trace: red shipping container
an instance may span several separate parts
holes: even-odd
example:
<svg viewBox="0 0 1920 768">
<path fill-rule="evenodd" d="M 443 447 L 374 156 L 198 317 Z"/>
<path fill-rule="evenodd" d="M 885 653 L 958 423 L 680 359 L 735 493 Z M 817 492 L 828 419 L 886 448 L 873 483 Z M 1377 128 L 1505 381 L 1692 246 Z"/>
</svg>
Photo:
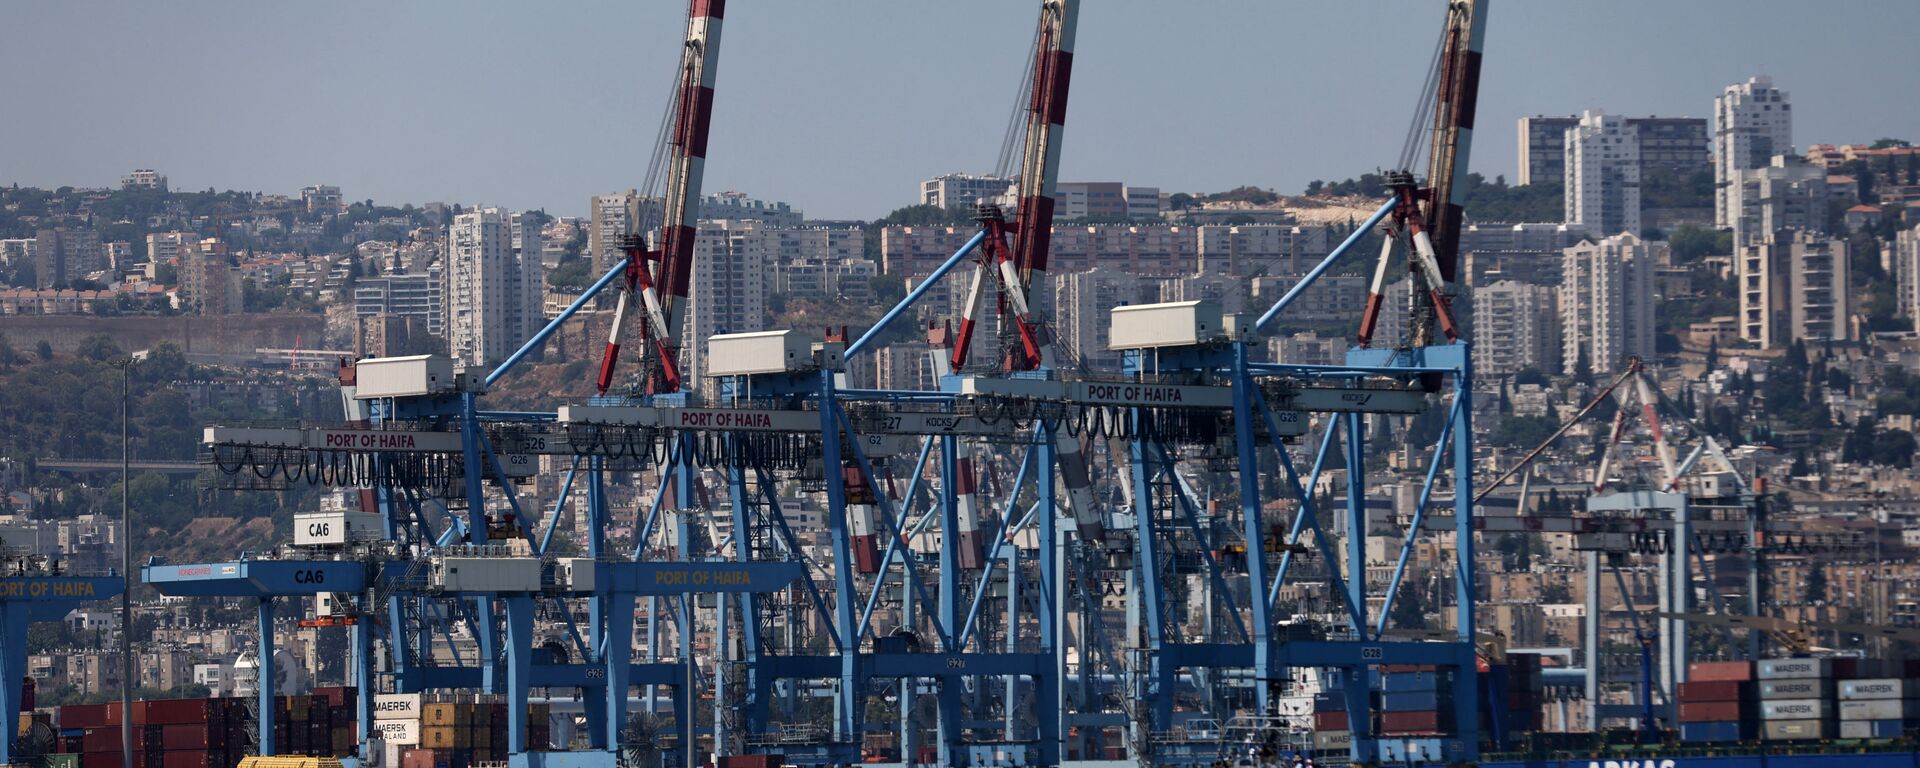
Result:
<svg viewBox="0 0 1920 768">
<path fill-rule="evenodd" d="M 1712 701 L 1696 702 L 1682 701 L 1679 706 L 1678 720 L 1683 723 L 1738 721 L 1742 719 L 1742 704 L 1737 701 Z"/>
<path fill-rule="evenodd" d="M 58 724 L 62 728 L 88 728 L 104 726 L 108 724 L 107 704 L 91 704 L 89 705 L 64 705 L 59 708 Z"/>
<path fill-rule="evenodd" d="M 718 768 L 780 768 L 784 761 L 780 755 L 743 755 L 741 756 L 724 756 L 719 758 Z M 922 762 L 933 762 L 927 759 Z"/>
<path fill-rule="evenodd" d="M 124 765 L 122 752 L 116 749 L 111 751 L 87 751 L 82 753 L 81 762 L 82 768 L 120 768 Z M 136 753 L 136 759 L 140 758 Z"/>
<path fill-rule="evenodd" d="M 157 768 L 228 768 L 224 764 L 224 754 L 201 750 L 163 751 L 161 760 Z"/>
<path fill-rule="evenodd" d="M 1680 683 L 1678 687 L 1678 697 L 1681 702 L 1736 702 L 1750 697 L 1745 695 L 1746 685 L 1739 681 L 1723 680 L 1721 681 L 1697 681 Z"/>
<path fill-rule="evenodd" d="M 123 740 L 119 727 L 96 727 L 85 729 L 83 736 L 83 746 L 85 752 L 112 752 L 118 754 L 122 749 Z"/>
<path fill-rule="evenodd" d="M 168 751 L 183 750 L 208 750 L 224 745 L 224 731 L 216 731 L 205 725 L 169 725 L 161 727 L 160 743 L 163 749 Z"/>
<path fill-rule="evenodd" d="M 1381 728 L 1383 732 L 1403 734 L 1416 733 L 1433 733 L 1451 729 L 1451 717 L 1445 712 L 1437 710 L 1426 711 L 1390 712 L 1381 712 Z"/>
<path fill-rule="evenodd" d="M 1719 662 L 1694 662 L 1688 666 L 1688 679 L 1697 682 L 1748 681 L 1754 679 L 1753 663 L 1749 661 L 1723 661 Z"/>
<path fill-rule="evenodd" d="M 173 699 L 140 701 L 134 704 L 134 724 L 156 725 L 199 724 L 219 721 L 225 712 L 221 699 Z"/>
<path fill-rule="evenodd" d="M 1314 716 L 1315 729 L 1326 731 L 1344 731 L 1349 729 L 1349 720 L 1348 713 L 1342 710 L 1316 712 Z"/>
</svg>

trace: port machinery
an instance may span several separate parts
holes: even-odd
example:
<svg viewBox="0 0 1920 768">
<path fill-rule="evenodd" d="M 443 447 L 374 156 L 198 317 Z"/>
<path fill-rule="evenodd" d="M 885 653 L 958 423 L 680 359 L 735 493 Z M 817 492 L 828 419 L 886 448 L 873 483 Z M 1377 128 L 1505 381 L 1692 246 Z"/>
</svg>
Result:
<svg viewBox="0 0 1920 768">
<path fill-rule="evenodd" d="M 981 231 L 861 337 L 813 340 L 791 330 L 710 338 L 716 401 L 695 397 L 676 369 L 674 297 L 684 296 L 684 259 L 669 221 L 658 250 L 631 241 L 628 256 L 500 366 L 483 375 L 432 357 L 370 360 L 342 368 L 347 425 L 207 427 L 205 459 L 239 484 L 315 483 L 361 491 L 362 536 L 333 535 L 221 564 L 150 563 L 142 575 L 165 594 L 256 598 L 263 660 L 270 660 L 277 597 L 327 597 L 353 636 L 356 683 L 365 691 L 482 690 L 507 696 L 514 765 L 606 765 L 635 743 L 630 694 L 651 711 L 667 690 L 671 725 L 644 747 L 693 763 L 700 738 L 714 754 L 778 753 L 797 764 L 854 764 L 889 702 L 897 706 L 897 748 L 906 762 L 1048 765 L 1095 754 L 1103 732 L 1121 731 L 1129 757 L 1153 765 L 1212 764 L 1224 747 L 1189 727 L 1197 717 L 1262 716 L 1295 669 L 1331 670 L 1350 695 L 1355 759 L 1379 755 L 1366 689 L 1370 667 L 1407 663 L 1474 671 L 1472 519 L 1460 518 L 1450 551 L 1455 637 L 1445 642 L 1396 639 L 1389 616 L 1422 524 L 1410 527 L 1388 584 L 1365 578 L 1369 488 L 1363 469 L 1370 418 L 1441 411 L 1417 515 L 1451 493 L 1455 509 L 1472 506 L 1471 358 L 1449 315 L 1459 218 L 1448 191 L 1465 172 L 1486 2 L 1451 2 L 1436 71 L 1429 187 L 1396 173 L 1393 197 L 1259 319 L 1224 315 L 1205 301 L 1123 308 L 1113 318 L 1128 369 L 1105 377 L 1064 367 L 1029 296 L 1042 286 L 1078 2 L 1045 0 L 1037 37 L 1016 217 L 983 209 Z M 1408 309 L 1410 336 L 1372 348 L 1382 290 L 1369 303 L 1360 344 L 1337 366 L 1255 363 L 1260 333 L 1378 226 L 1386 232 L 1377 277 L 1401 264 L 1427 287 Z M 541 413 L 483 410 L 479 398 L 614 281 L 643 316 L 638 388 L 612 387 L 620 341 L 611 338 L 594 399 Z M 842 371 L 948 273 L 976 252 L 980 261 L 958 335 L 944 335 L 932 359 L 945 363 L 938 392 L 850 389 Z M 693 2 L 669 159 L 669 205 L 698 186 L 722 3 Z M 541 752 L 525 744 L 525 703 L 534 688 L 582 691 L 589 752 Z M 1458 731 L 1420 741 L 1435 759 L 1472 759 L 1480 747 L 1475 687 L 1463 685 L 1453 700 Z M 1292 626 L 1283 587 L 1305 581 L 1326 586 L 1346 620 L 1325 627 Z M 970 370 L 971 323 L 989 286 L 997 292 L 1003 354 Z M 514 486 L 542 462 L 567 469 L 553 510 L 524 505 Z M 792 490 L 820 498 L 829 554 L 819 558 L 795 530 Z M 626 540 L 612 540 L 614 484 L 651 476 Z M 563 557 L 551 539 L 565 509 L 582 509 L 585 552 Z M 1090 474 L 1103 449 L 1124 502 L 1104 503 Z M 1340 469 L 1346 498 L 1337 509 L 1312 492 Z M 534 615 L 555 617 L 562 635 L 534 637 Z M 370 696 L 361 697 L 362 742 L 371 736 Z M 1213 495 L 1239 503 L 1224 516 L 1206 504 Z M 271 728 L 262 722 L 259 752 L 272 753 Z M 462 657 L 455 631 L 476 647 Z"/>
</svg>

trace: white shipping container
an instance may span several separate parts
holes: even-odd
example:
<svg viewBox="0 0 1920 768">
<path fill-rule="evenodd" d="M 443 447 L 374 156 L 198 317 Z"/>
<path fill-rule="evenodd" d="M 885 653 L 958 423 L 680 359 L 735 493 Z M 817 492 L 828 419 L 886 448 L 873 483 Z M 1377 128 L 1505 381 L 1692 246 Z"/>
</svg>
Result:
<svg viewBox="0 0 1920 768">
<path fill-rule="evenodd" d="M 540 587 L 541 559 L 533 557 L 443 557 L 435 562 L 432 571 L 434 586 L 450 591 L 484 591 L 525 592 L 538 591 Z"/>
<path fill-rule="evenodd" d="M 1761 701 L 1762 718 L 1768 720 L 1794 720 L 1831 718 L 1835 709 L 1826 699 L 1784 699 L 1780 700 Z"/>
<path fill-rule="evenodd" d="M 1911 719 L 1920 714 L 1920 701 L 1909 699 L 1871 699 L 1867 700 L 1851 700 L 1839 702 L 1839 715 L 1842 720 L 1868 720 Z"/>
<path fill-rule="evenodd" d="M 422 713 L 423 693 L 404 693 L 400 694 L 376 694 L 372 704 L 373 717 L 377 720 L 418 720 Z"/>
<path fill-rule="evenodd" d="M 1313 735 L 1314 749 L 1319 750 L 1347 750 L 1351 748 L 1351 731 L 1315 731 Z"/>
<path fill-rule="evenodd" d="M 379 539 L 384 537 L 384 526 L 380 515 L 373 513 L 346 511 L 332 511 L 294 516 L 294 546 L 320 546 L 345 544 L 349 541 Z"/>
<path fill-rule="evenodd" d="M 421 721 L 409 719 L 388 719 L 386 720 L 377 720 L 374 725 L 374 732 L 391 745 L 400 745 L 407 746 L 421 744 Z"/>
<path fill-rule="evenodd" d="M 1763 723 L 1762 735 L 1765 740 L 1807 740 L 1832 738 L 1835 729 L 1832 721 L 1824 720 L 1768 720 Z"/>
<path fill-rule="evenodd" d="M 783 330 L 715 335 L 708 339 L 707 375 L 713 377 L 791 372 L 814 369 L 811 342 L 797 330 Z"/>
<path fill-rule="evenodd" d="M 1223 333 L 1222 309 L 1215 303 L 1204 301 L 1184 301 L 1155 304 L 1116 307 L 1112 310 L 1109 349 L 1118 350 L 1192 346 L 1222 337 Z"/>
<path fill-rule="evenodd" d="M 595 585 L 596 574 L 595 561 L 591 558 L 560 558 L 557 563 L 558 577 L 561 583 L 570 588 L 582 590 L 592 589 Z"/>
<path fill-rule="evenodd" d="M 1777 679 L 1794 679 L 1827 678 L 1831 677 L 1831 660 L 1823 658 L 1762 659 L 1757 666 L 1757 677 L 1762 680 Z"/>
<path fill-rule="evenodd" d="M 1920 698 L 1920 686 L 1916 686 L 1916 681 L 1896 678 L 1871 679 L 1842 681 L 1839 687 L 1839 699 L 1844 700 L 1860 700 Z"/>
<path fill-rule="evenodd" d="M 1833 681 L 1824 679 L 1792 679 L 1784 680 L 1765 681 L 1760 684 L 1761 699 L 1788 699 L 1829 698 L 1833 695 L 1834 687 Z"/>
<path fill-rule="evenodd" d="M 442 355 L 418 355 L 413 356 L 365 359 L 355 364 L 356 400 L 427 395 L 454 391 L 456 384 L 452 358 Z"/>
</svg>

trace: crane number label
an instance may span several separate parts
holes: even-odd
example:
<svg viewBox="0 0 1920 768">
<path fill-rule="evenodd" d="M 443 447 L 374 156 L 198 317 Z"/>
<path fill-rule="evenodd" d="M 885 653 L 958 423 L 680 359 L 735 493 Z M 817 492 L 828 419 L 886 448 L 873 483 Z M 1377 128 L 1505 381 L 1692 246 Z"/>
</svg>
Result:
<svg viewBox="0 0 1920 768">
<path fill-rule="evenodd" d="M 1363 660 L 1380 660 L 1384 659 L 1384 649 L 1378 646 L 1363 646 L 1360 651 L 1360 655 Z"/>
<path fill-rule="evenodd" d="M 584 671 L 585 678 L 591 680 L 597 680 L 604 679 L 607 673 L 604 667 L 587 667 Z"/>
<path fill-rule="evenodd" d="M 304 569 L 295 572 L 294 577 L 294 582 L 300 584 L 319 584 L 324 583 L 325 575 L 323 571 L 316 569 Z"/>
<path fill-rule="evenodd" d="M 967 659 L 959 657 L 951 657 L 946 660 L 946 665 L 948 669 L 962 670 L 967 667 Z"/>
</svg>

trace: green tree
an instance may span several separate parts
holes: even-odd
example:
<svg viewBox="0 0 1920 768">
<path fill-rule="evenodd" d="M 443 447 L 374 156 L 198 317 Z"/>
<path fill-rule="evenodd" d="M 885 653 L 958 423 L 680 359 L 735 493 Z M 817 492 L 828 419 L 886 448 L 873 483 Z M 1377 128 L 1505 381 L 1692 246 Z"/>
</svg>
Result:
<svg viewBox="0 0 1920 768">
<path fill-rule="evenodd" d="M 0 334 L 0 369 L 11 370 L 14 365 L 24 362 L 24 358 L 14 347 L 10 339 L 4 334 Z"/>
<path fill-rule="evenodd" d="M 51 361 L 54 356 L 54 351 L 49 340 L 41 339 L 36 344 L 36 355 L 43 361 Z"/>
<path fill-rule="evenodd" d="M 124 357 L 126 353 L 112 337 L 105 334 L 95 334 L 82 339 L 75 351 L 80 357 L 97 362 L 104 362 Z"/>
</svg>

